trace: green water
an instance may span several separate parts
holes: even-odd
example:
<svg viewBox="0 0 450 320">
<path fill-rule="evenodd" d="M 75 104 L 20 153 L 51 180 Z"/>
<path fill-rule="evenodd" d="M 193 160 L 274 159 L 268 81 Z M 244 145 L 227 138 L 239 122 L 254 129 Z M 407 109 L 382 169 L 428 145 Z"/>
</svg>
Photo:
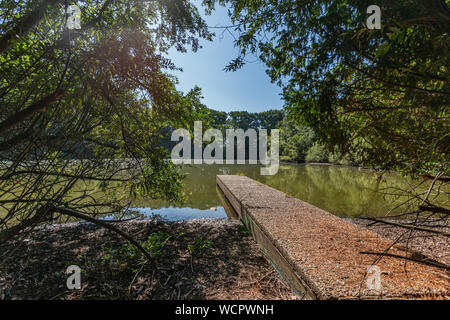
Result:
<svg viewBox="0 0 450 320">
<path fill-rule="evenodd" d="M 386 215 L 394 202 L 398 205 L 404 198 L 395 199 L 391 196 L 383 194 L 388 186 L 406 190 L 407 182 L 397 174 L 384 174 L 381 180 L 378 173 L 368 170 L 358 170 L 358 168 L 322 165 L 286 164 L 281 165 L 277 174 L 272 176 L 260 176 L 260 166 L 246 164 L 248 165 L 209 165 L 185 166 L 181 169 L 186 173 L 185 188 L 187 199 L 186 203 L 167 203 L 162 201 L 146 199 L 134 199 L 132 205 L 132 211 L 148 217 L 157 214 L 169 220 L 186 220 L 200 218 L 226 218 L 227 216 L 216 190 L 216 175 L 220 174 L 225 175 L 234 174 L 247 176 L 332 213 L 341 217 L 380 216 Z M 87 191 L 90 197 L 94 198 L 99 202 L 107 202 L 109 198 L 93 182 L 80 182 L 80 191 L 74 191 L 74 197 Z M 0 217 L 6 214 L 5 208 L 0 208 Z M 422 187 L 426 193 L 427 185 L 424 184 Z M 114 216 L 104 216 L 105 220 Z M 120 196 L 127 198 L 127 193 Z"/>
<path fill-rule="evenodd" d="M 379 179 L 379 174 L 369 170 L 361 170 L 357 168 L 321 165 L 286 164 L 280 166 L 278 173 L 272 176 L 260 176 L 260 166 L 252 165 L 212 165 L 190 166 L 182 168 L 187 175 L 185 182 L 185 190 L 188 195 L 187 203 L 181 204 L 172 204 L 159 201 L 149 201 L 143 200 L 135 201 L 134 206 L 143 209 L 139 210 L 144 214 L 155 213 L 164 216 L 170 220 L 188 219 L 198 217 L 225 217 L 225 213 L 217 194 L 215 178 L 217 174 L 234 174 L 245 175 L 330 212 L 341 217 L 378 216 L 386 214 L 392 205 L 392 199 L 380 193 L 387 185 L 400 187 L 404 184 L 399 176 L 391 174 Z"/>
</svg>

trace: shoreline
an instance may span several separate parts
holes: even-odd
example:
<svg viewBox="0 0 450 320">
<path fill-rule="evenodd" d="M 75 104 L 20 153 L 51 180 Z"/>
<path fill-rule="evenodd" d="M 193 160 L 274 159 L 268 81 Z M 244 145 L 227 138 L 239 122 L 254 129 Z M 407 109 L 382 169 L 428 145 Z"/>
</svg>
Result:
<svg viewBox="0 0 450 320">
<path fill-rule="evenodd" d="M 126 241 L 110 231 L 85 222 L 75 222 L 39 227 L 22 242 L 9 242 L 10 248 L 14 248 L 9 256 L 4 257 L 7 244 L 0 244 L 0 299 L 121 299 L 142 300 L 149 299 L 170 300 L 174 299 L 263 300 L 289 300 L 297 298 L 286 282 L 279 277 L 251 237 L 242 228 L 240 222 L 223 219 L 205 219 L 170 222 L 149 219 L 129 221 L 117 224 L 123 230 L 141 241 L 162 238 L 153 249 L 157 248 L 154 260 L 159 269 L 155 270 L 150 264 L 141 265 L 138 259 L 128 259 L 134 256 L 134 250 L 128 246 Z M 81 290 L 67 290 L 65 269 L 70 265 L 77 265 L 82 269 Z M 115 259 L 121 250 L 125 252 L 127 258 Z"/>
<path fill-rule="evenodd" d="M 21 242 L 10 242 L 11 247 L 15 247 L 11 255 L 4 258 L 6 243 L 0 246 L 0 299 L 204 299 L 256 299 L 283 300 L 298 299 L 286 282 L 279 277 L 258 246 L 242 226 L 241 221 L 219 218 L 176 221 L 164 221 L 157 219 L 134 220 L 118 223 L 121 229 L 141 240 L 156 234 L 165 234 L 171 237 L 161 249 L 161 254 L 154 257 L 159 270 L 154 270 L 148 265 L 114 265 L 103 263 L 111 252 L 117 252 L 126 245 L 126 241 L 109 231 L 88 222 L 80 221 L 42 226 L 38 227 Z M 412 235 L 412 239 L 406 243 L 409 248 L 444 264 L 449 264 L 450 241 L 441 235 L 432 237 L 416 231 Z M 380 225 L 368 226 L 371 222 L 366 220 L 350 218 L 346 220 L 376 232 L 393 241 L 405 230 L 397 227 Z M 72 291 L 65 288 L 65 267 L 78 264 L 83 271 L 81 290 Z M 199 242 L 212 244 L 200 255 L 189 253 L 189 246 Z M 405 245 L 405 241 L 401 241 L 399 245 Z"/>
<path fill-rule="evenodd" d="M 280 165 L 284 164 L 287 165 L 302 165 L 323 166 L 331 166 L 340 167 L 351 168 L 359 170 L 377 171 L 377 169 L 363 166 L 360 166 L 348 164 L 342 164 L 325 162 L 321 163 L 322 162 L 305 162 L 285 161 L 279 161 Z"/>
</svg>

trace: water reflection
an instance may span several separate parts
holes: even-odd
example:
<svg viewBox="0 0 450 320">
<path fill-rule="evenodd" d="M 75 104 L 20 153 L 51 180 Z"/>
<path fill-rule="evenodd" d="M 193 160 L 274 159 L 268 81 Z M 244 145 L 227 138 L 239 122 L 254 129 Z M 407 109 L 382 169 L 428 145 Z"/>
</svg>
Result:
<svg viewBox="0 0 450 320">
<path fill-rule="evenodd" d="M 190 220 L 194 219 L 217 218 L 227 218 L 227 215 L 223 207 L 217 207 L 213 209 L 205 210 L 187 207 L 183 208 L 171 207 L 165 208 L 154 209 L 146 208 L 135 208 L 134 210 L 140 214 L 144 216 L 149 218 L 155 216 L 157 216 L 170 221 Z"/>
<path fill-rule="evenodd" d="M 187 175 L 185 182 L 185 190 L 188 197 L 187 202 L 183 204 L 168 203 L 152 200 L 135 200 L 134 207 L 147 208 L 145 212 L 152 212 L 158 214 L 168 214 L 175 219 L 177 214 L 181 216 L 206 217 L 226 215 L 216 191 L 215 175 L 220 174 L 234 174 L 245 175 L 330 212 L 341 217 L 375 216 L 385 214 L 392 203 L 376 191 L 387 186 L 387 182 L 391 184 L 400 184 L 397 177 L 393 175 L 386 177 L 387 181 L 378 179 L 377 173 L 367 170 L 358 170 L 357 168 L 317 165 L 287 164 L 281 166 L 277 174 L 273 176 L 261 176 L 258 165 L 213 165 L 187 166 L 183 168 Z"/>
</svg>

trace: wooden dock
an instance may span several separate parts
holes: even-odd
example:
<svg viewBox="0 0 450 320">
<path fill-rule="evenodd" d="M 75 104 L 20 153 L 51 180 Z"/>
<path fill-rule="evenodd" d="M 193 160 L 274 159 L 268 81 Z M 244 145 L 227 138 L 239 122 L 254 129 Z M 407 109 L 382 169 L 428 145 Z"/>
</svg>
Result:
<svg viewBox="0 0 450 320">
<path fill-rule="evenodd" d="M 290 284 L 299 296 L 305 299 L 448 299 L 450 285 L 448 272 L 441 268 L 397 258 L 385 256 L 380 260 L 378 255 L 366 254 L 361 252 L 383 252 L 392 246 L 392 241 L 377 234 L 277 190 L 244 176 L 218 175 L 216 179 L 218 186 L 223 193 L 223 199 L 233 212 L 247 225 L 256 241 L 277 270 Z M 394 246 L 387 253 L 409 257 L 410 254 Z"/>
</svg>

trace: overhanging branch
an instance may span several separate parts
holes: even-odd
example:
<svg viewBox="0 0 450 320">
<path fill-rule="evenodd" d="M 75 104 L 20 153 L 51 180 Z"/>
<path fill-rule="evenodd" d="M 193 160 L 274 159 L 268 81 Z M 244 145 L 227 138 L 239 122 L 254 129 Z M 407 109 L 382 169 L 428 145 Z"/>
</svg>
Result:
<svg viewBox="0 0 450 320">
<path fill-rule="evenodd" d="M 48 105 L 61 98 L 64 94 L 63 90 L 58 90 L 34 103 L 29 107 L 14 114 L 6 119 L 0 123 L 0 134 L 4 133 L 13 127 L 17 124 L 24 121 L 34 115 L 35 113 L 43 111 Z"/>
</svg>

